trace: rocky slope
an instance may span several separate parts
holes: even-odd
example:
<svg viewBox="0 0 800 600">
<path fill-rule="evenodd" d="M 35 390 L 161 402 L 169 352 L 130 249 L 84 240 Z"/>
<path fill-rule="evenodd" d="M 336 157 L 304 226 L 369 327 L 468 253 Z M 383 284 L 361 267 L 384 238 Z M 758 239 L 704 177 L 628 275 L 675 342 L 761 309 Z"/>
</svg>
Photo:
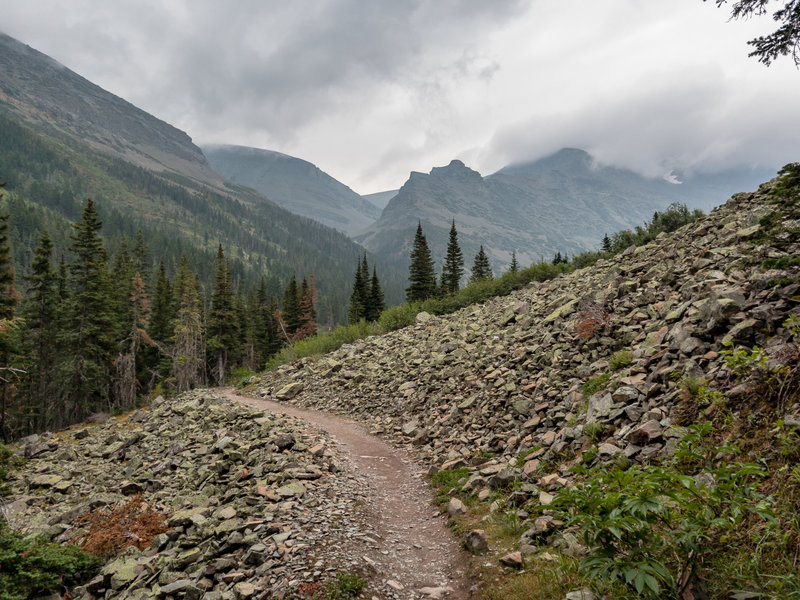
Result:
<svg viewBox="0 0 800 600">
<path fill-rule="evenodd" d="M 252 188 L 293 213 L 310 218 L 351 235 L 367 227 L 380 216 L 380 209 L 308 161 L 272 151 L 233 145 L 204 146 L 203 151 L 213 169 L 232 182 Z"/>
<path fill-rule="evenodd" d="M 29 461 L 12 482 L 12 502 L 7 508 L 11 525 L 27 533 L 40 533 L 56 541 L 80 542 L 85 536 L 102 541 L 103 531 L 92 531 L 83 517 L 95 510 L 121 506 L 141 493 L 152 512 L 165 516 L 164 526 L 130 539 L 133 527 L 106 525 L 109 540 L 137 542 L 105 565 L 99 575 L 85 586 L 71 591 L 73 598 L 151 598 L 155 597 L 208 598 L 281 597 L 302 584 L 324 579 L 333 571 L 354 571 L 354 561 L 367 533 L 356 505 L 364 498 L 365 483 L 346 473 L 328 437 L 299 420 L 235 404 L 209 392 L 193 392 L 169 401 L 160 399 L 149 408 L 102 424 L 77 427 L 61 433 L 30 437 L 19 445 Z"/>
<path fill-rule="evenodd" d="M 441 260 L 445 253 L 451 219 L 455 219 L 468 268 L 481 243 L 488 253 L 496 273 L 504 273 L 514 250 L 521 265 L 552 257 L 557 251 L 568 254 L 597 249 L 604 234 L 635 227 L 652 218 L 653 211 L 663 211 L 672 201 L 707 211 L 735 192 L 751 189 L 772 175 L 774 171 L 752 171 L 745 169 L 717 174 L 674 177 L 681 184 L 671 183 L 662 178 L 648 178 L 628 170 L 600 165 L 585 151 L 566 147 L 552 155 L 530 163 L 509 166 L 485 177 L 456 160 L 427 174 L 414 172 L 385 208 L 379 220 L 356 238 L 370 251 L 406 266 L 417 221 L 421 221 L 435 259 Z"/>
<path fill-rule="evenodd" d="M 472 473 L 465 485 L 477 494 L 521 480 L 521 495 L 548 504 L 552 492 L 569 483 L 568 469 L 586 452 L 596 453 L 600 461 L 622 456 L 642 463 L 671 452 L 694 416 L 683 413 L 681 380 L 701 378 L 733 398 L 743 390 L 734 386 L 721 354 L 727 341 L 746 346 L 761 344 L 775 361 L 796 352 L 784 323 L 791 314 L 800 314 L 800 212 L 797 207 L 772 203 L 768 194 L 772 184 L 764 184 L 758 192 L 738 194 L 708 216 L 671 234 L 594 266 L 440 318 L 420 313 L 416 325 L 390 334 L 359 341 L 319 360 L 303 360 L 263 376 L 253 389 L 262 396 L 359 416 L 373 428 L 415 448 L 419 458 L 442 470 L 468 466 Z M 525 546 L 548 521 L 538 517 L 521 541 Z M 783 406 L 785 422 L 800 422 L 800 406 Z"/>
</svg>

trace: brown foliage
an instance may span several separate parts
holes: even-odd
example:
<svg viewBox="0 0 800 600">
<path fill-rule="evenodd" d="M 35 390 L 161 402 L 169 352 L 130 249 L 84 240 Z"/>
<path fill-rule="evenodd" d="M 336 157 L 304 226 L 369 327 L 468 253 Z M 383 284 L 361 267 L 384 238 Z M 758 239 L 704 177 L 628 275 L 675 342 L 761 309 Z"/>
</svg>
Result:
<svg viewBox="0 0 800 600">
<path fill-rule="evenodd" d="M 111 508 L 98 508 L 78 518 L 76 524 L 80 526 L 87 525 L 89 530 L 77 540 L 78 545 L 88 552 L 106 558 L 113 557 L 129 547 L 134 546 L 142 550 L 150 546 L 156 535 L 167 531 L 166 515 L 157 511 L 145 501 L 141 494 L 136 494 L 125 503 L 118 504 Z"/>
<path fill-rule="evenodd" d="M 605 331 L 611 326 L 610 314 L 603 305 L 596 304 L 592 304 L 582 312 L 580 320 L 576 323 L 576 331 L 580 338 L 586 340 L 590 339 L 599 331 Z"/>
</svg>

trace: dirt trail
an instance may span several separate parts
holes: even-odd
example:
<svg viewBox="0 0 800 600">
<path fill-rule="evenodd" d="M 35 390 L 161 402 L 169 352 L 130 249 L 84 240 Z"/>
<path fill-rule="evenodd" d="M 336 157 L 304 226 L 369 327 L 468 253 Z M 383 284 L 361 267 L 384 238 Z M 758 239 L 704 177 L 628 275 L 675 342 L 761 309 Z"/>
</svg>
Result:
<svg viewBox="0 0 800 600">
<path fill-rule="evenodd" d="M 375 568 L 382 589 L 387 595 L 399 598 L 440 598 L 466 600 L 472 596 L 464 571 L 468 559 L 432 503 L 432 493 L 420 474 L 420 470 L 404 452 L 365 432 L 361 425 L 335 415 L 238 395 L 231 388 L 224 391 L 228 398 L 254 407 L 297 417 L 326 432 L 337 442 L 351 470 L 358 475 L 363 475 L 367 488 L 365 512 L 369 531 L 364 532 L 367 544 L 358 550 Z"/>
</svg>

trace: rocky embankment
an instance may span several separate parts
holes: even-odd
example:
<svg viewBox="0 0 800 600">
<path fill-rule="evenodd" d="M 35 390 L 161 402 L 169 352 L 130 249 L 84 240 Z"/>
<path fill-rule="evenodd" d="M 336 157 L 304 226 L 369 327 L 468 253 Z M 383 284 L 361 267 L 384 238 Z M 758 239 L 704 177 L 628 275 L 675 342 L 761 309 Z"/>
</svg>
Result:
<svg viewBox="0 0 800 600">
<path fill-rule="evenodd" d="M 6 509 L 12 526 L 26 533 L 40 533 L 57 542 L 90 543 L 110 549 L 114 557 L 91 582 L 70 592 L 73 598 L 279 598 L 330 577 L 331 573 L 357 570 L 354 564 L 364 565 L 356 553 L 370 532 L 355 507 L 365 497 L 365 482 L 342 470 L 341 460 L 327 436 L 298 419 L 246 407 L 206 390 L 156 402 L 148 409 L 109 419 L 104 423 L 73 428 L 60 433 L 31 436 L 18 446 L 29 460 L 13 477 L 11 503 Z M 129 517 L 117 512 L 117 519 L 93 522 L 112 510 L 134 504 Z M 121 544 L 131 545 L 117 556 Z"/>
<path fill-rule="evenodd" d="M 695 223 L 591 267 L 442 318 L 420 313 L 414 326 L 386 335 L 359 341 L 317 360 L 302 360 L 262 376 L 249 390 L 264 397 L 354 415 L 377 431 L 411 446 L 420 458 L 438 469 L 471 468 L 465 488 L 487 498 L 490 489 L 524 481 L 516 493 L 546 505 L 558 489 L 569 484 L 568 469 L 590 451 L 599 460 L 649 461 L 670 452 L 696 416 L 680 407 L 687 381 L 702 381 L 734 398 L 739 392 L 723 359 L 727 341 L 742 346 L 762 345 L 775 360 L 791 351 L 789 331 L 782 326 L 790 314 L 800 313 L 800 224 L 796 207 L 774 202 L 770 196 L 771 182 L 754 193 L 734 195 L 728 203 Z M 527 545 L 551 518 L 539 516 L 520 541 Z M 796 419 L 800 406 L 786 407 L 786 419 Z"/>
</svg>

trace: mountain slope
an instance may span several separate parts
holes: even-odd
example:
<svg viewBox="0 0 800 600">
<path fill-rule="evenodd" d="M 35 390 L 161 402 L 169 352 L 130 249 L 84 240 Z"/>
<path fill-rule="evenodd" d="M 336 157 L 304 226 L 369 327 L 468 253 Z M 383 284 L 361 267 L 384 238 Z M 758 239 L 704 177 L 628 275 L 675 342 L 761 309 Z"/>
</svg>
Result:
<svg viewBox="0 0 800 600">
<path fill-rule="evenodd" d="M 452 161 L 447 167 L 435 168 L 428 174 L 414 173 L 386 207 L 380 219 L 356 238 L 370 250 L 400 265 L 406 264 L 416 222 L 421 221 L 434 256 L 442 259 L 451 219 L 455 218 L 464 255 L 470 259 L 482 243 L 496 272 L 505 270 L 513 250 L 522 265 L 552 256 L 556 251 L 567 253 L 597 249 L 604 234 L 640 225 L 673 202 L 682 202 L 693 208 L 710 209 L 721 198 L 756 185 L 773 173 L 755 172 L 728 173 L 689 178 L 679 185 L 661 179 L 649 179 L 628 170 L 596 165 L 589 153 L 575 149 L 565 149 L 532 163 L 509 166 L 485 178 L 459 161 Z"/>
<path fill-rule="evenodd" d="M 759 463 L 764 468 L 762 476 L 747 480 L 775 499 L 776 527 L 754 518 L 745 527 L 732 518 L 732 530 L 720 538 L 709 527 L 698 532 L 704 541 L 696 556 L 697 576 L 708 583 L 708 597 L 731 598 L 736 590 L 758 590 L 765 597 L 790 597 L 795 584 L 782 575 L 791 572 L 798 547 L 796 467 L 800 426 L 800 320 L 800 286 L 800 189 L 796 173 L 793 197 L 773 198 L 773 182 L 752 193 L 738 194 L 708 216 L 636 249 L 575 272 L 439 318 L 420 312 L 415 325 L 383 336 L 367 338 L 317 360 L 308 359 L 263 375 L 250 392 L 266 398 L 277 398 L 288 383 L 301 390 L 290 402 L 349 415 L 412 449 L 442 482 L 441 497 L 460 532 L 475 528 L 499 534 L 489 540 L 490 553 L 522 551 L 515 564 L 524 565 L 526 575 L 563 555 L 583 558 L 598 541 L 587 541 L 554 510 L 553 496 L 576 484 L 575 466 L 606 466 L 614 473 L 652 464 L 669 469 L 679 441 L 693 428 L 706 431 L 681 458 L 680 484 L 715 485 L 734 462 Z M 653 541 L 673 534 L 649 525 L 643 513 L 620 518 Z M 491 597 L 527 597 L 532 579 L 520 576 L 519 596 L 494 592 Z M 676 574 L 686 567 L 665 547 L 663 553 Z M 570 588 L 541 593 L 544 600 L 562 600 Z M 591 581 L 606 597 L 620 597 L 603 587 L 609 582 L 601 577 Z M 606 506 L 601 491 L 592 517 L 600 521 Z M 642 485 L 632 500 L 649 501 L 653 490 Z M 697 503 L 699 519 L 720 507 Z M 729 442 L 741 452 L 726 454 L 720 448 Z M 507 568 L 496 576 L 505 581 L 513 577 Z M 467 508 L 453 507 L 452 497 L 462 499 Z M 758 549 L 752 543 L 752 531 L 758 530 Z M 625 565 L 623 551 L 611 557 Z M 783 545 L 788 531 L 795 541 Z"/>
<path fill-rule="evenodd" d="M 224 145 L 204 146 L 203 152 L 214 170 L 232 182 L 252 188 L 293 213 L 314 219 L 330 227 L 352 234 L 365 228 L 380 216 L 380 210 L 349 188 L 307 161 L 276 152 L 240 146 Z"/>
<path fill-rule="evenodd" d="M 273 293 L 280 293 L 280 285 L 294 273 L 300 277 L 315 273 L 320 294 L 320 322 L 345 321 L 353 271 L 361 248 L 343 234 L 311 220 L 293 214 L 250 189 L 230 183 L 211 169 L 202 153 L 185 134 L 94 85 L 44 55 L 4 35 L 0 40 L 0 175 L 19 214 L 11 214 L 19 273 L 27 272 L 27 259 L 42 227 L 69 230 L 64 221 L 77 219 L 86 197 L 94 198 L 104 222 L 103 233 L 113 251 L 123 234 L 130 238 L 141 228 L 156 261 L 163 260 L 174 270 L 181 253 L 189 255 L 190 263 L 206 282 L 210 280 L 216 245 L 222 243 L 231 259 L 233 275 L 251 286 L 264 274 Z M 401 299 L 405 275 L 380 263 L 377 268 L 389 302 Z"/>
</svg>

